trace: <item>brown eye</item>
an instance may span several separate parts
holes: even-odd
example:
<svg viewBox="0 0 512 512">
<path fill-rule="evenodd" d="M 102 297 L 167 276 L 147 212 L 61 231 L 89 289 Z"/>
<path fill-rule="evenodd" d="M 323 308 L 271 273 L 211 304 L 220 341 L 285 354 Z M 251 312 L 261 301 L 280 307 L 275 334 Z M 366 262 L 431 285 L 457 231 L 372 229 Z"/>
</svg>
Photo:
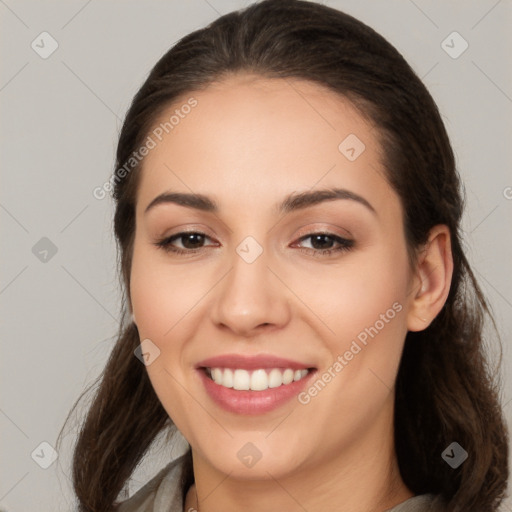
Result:
<svg viewBox="0 0 512 512">
<path fill-rule="evenodd" d="M 311 239 L 311 244 L 314 249 L 322 250 L 327 249 L 331 249 L 334 243 L 333 237 L 323 234 L 317 234 L 307 237 Z"/>
<path fill-rule="evenodd" d="M 331 233 L 311 233 L 311 234 L 301 237 L 299 241 L 300 242 L 310 239 L 311 248 L 305 247 L 304 249 L 308 252 L 313 252 L 314 254 L 327 255 L 333 252 L 348 251 L 354 246 L 354 241 L 340 237 Z M 337 243 L 337 247 L 332 247 Z"/>
<path fill-rule="evenodd" d="M 199 232 L 194 232 L 181 232 L 158 241 L 155 245 L 163 249 L 168 252 L 182 253 L 198 251 L 204 247 L 205 240 L 210 238 L 206 234 Z M 181 247 L 174 245 L 177 242 L 181 243 Z"/>
<path fill-rule="evenodd" d="M 198 233 L 188 233 L 184 234 L 181 234 L 174 238 L 170 240 L 176 239 L 180 239 L 183 246 L 187 249 L 195 249 L 199 248 L 205 239 L 205 235 Z"/>
</svg>

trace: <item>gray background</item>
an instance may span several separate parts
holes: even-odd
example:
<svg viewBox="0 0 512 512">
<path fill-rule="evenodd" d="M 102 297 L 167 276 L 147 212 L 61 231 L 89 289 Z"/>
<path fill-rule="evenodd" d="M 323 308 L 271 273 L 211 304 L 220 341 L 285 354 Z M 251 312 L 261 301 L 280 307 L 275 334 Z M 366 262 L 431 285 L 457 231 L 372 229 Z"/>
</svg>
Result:
<svg viewBox="0 0 512 512">
<path fill-rule="evenodd" d="M 113 169 L 116 138 L 129 102 L 158 58 L 180 37 L 249 2 L 240 0 L 140 1 L 67 1 L 53 2 L 0 0 L 1 34 L 0 80 L 2 185 L 0 191 L 1 261 L 0 288 L 2 341 L 0 415 L 1 441 L 0 508 L 12 512 L 71 510 L 73 501 L 69 481 L 69 458 L 77 424 L 72 422 L 58 460 L 45 470 L 38 463 L 48 462 L 49 449 L 39 445 L 45 441 L 53 446 L 68 411 L 82 390 L 100 373 L 114 341 L 119 313 L 119 293 L 115 267 L 115 247 L 111 229 L 112 205 L 110 199 L 96 200 L 91 192 L 106 181 Z M 504 344 L 503 401 L 508 422 L 512 427 L 512 354 L 510 346 L 512 321 L 511 241 L 512 199 L 511 151 L 512 73 L 510 64 L 512 3 L 506 0 L 452 1 L 403 0 L 385 1 L 330 0 L 322 3 L 347 11 L 376 29 L 399 49 L 426 84 L 441 109 L 468 193 L 464 227 L 468 256 L 493 307 Z M 174 454 L 166 447 L 140 467 L 131 488 L 136 489 Z M 50 33 L 60 46 L 45 60 L 30 45 L 44 30 Z M 440 43 L 456 30 L 470 45 L 458 58 L 451 58 Z M 49 238 L 58 252 L 45 254 L 43 237 Z M 461 49 L 461 41 L 448 39 L 453 52 Z M 512 511 L 510 501 L 502 510 Z"/>
</svg>

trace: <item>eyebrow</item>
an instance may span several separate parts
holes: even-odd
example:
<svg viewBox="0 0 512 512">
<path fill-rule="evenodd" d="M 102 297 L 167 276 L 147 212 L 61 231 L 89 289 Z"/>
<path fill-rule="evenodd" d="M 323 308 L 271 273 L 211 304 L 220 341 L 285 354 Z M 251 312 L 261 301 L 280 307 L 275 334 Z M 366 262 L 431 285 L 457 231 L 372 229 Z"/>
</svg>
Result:
<svg viewBox="0 0 512 512">
<path fill-rule="evenodd" d="M 298 193 L 293 193 L 289 195 L 279 204 L 275 205 L 275 211 L 279 214 L 283 214 L 302 209 L 328 201 L 337 200 L 351 200 L 360 203 L 373 213 L 376 214 L 376 210 L 366 199 L 359 195 L 346 189 L 334 188 L 325 189 Z M 207 212 L 215 213 L 219 213 L 219 208 L 216 202 L 207 196 L 202 194 L 171 192 L 166 192 L 154 198 L 146 208 L 144 213 L 146 213 L 158 205 L 163 204 L 170 203 Z"/>
</svg>

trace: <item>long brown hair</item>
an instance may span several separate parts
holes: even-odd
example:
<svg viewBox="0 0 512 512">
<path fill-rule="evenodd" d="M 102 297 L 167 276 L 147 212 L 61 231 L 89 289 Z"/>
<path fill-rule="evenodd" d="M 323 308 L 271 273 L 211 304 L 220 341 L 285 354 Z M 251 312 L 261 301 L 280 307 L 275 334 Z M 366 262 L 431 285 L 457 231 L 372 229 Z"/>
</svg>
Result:
<svg viewBox="0 0 512 512">
<path fill-rule="evenodd" d="M 119 136 L 113 194 L 116 205 L 114 225 L 118 246 L 120 278 L 124 293 L 118 339 L 104 370 L 96 383 L 94 396 L 75 445 L 71 474 L 80 512 L 108 512 L 117 503 L 119 493 L 158 434 L 174 426 L 154 392 L 144 366 L 133 354 L 140 342 L 136 326 L 129 319 L 130 273 L 135 224 L 135 200 L 142 161 L 126 171 L 126 164 L 144 142 L 159 115 L 172 104 L 232 73 L 245 72 L 272 78 L 300 78 L 325 86 L 351 101 L 364 116 L 372 120 L 381 143 L 387 180 L 400 196 L 404 210 L 404 228 L 412 263 L 417 248 L 427 240 L 429 231 L 435 224 L 446 224 L 450 228 L 454 267 L 450 293 L 442 310 L 425 331 L 408 333 L 396 382 L 395 421 L 395 442 L 400 471 L 405 484 L 416 494 L 431 493 L 443 496 L 449 512 L 495 512 L 504 496 L 508 474 L 508 436 L 500 404 L 498 374 L 486 358 L 483 333 L 486 318 L 494 327 L 493 342 L 502 349 L 491 312 L 464 254 L 461 241 L 460 223 L 463 210 L 463 192 L 446 129 L 432 96 L 398 51 L 375 31 L 347 14 L 320 4 L 299 0 L 265 0 L 224 16 L 179 40 L 156 64 L 131 103 Z M 468 452 L 469 460 L 453 470 L 440 455 L 454 441 Z"/>
</svg>

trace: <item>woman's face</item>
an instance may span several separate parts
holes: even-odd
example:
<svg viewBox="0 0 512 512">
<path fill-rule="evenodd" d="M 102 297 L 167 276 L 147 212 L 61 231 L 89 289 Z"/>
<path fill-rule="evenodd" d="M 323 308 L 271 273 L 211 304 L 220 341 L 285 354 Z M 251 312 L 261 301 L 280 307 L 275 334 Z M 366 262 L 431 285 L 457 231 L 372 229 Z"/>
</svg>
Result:
<svg viewBox="0 0 512 512">
<path fill-rule="evenodd" d="M 392 442 L 394 385 L 411 311 L 413 277 L 409 268 L 399 199 L 385 179 L 375 131 L 347 101 L 315 84 L 300 80 L 262 79 L 242 74 L 191 94 L 164 113 L 150 135 L 155 144 L 145 159 L 137 196 L 136 229 L 131 276 L 131 303 L 140 338 L 149 355 L 147 369 L 153 387 L 168 414 L 192 446 L 195 457 L 216 470 L 243 478 L 276 478 L 306 469 L 375 457 Z M 174 114 L 173 125 L 157 128 Z"/>
</svg>

